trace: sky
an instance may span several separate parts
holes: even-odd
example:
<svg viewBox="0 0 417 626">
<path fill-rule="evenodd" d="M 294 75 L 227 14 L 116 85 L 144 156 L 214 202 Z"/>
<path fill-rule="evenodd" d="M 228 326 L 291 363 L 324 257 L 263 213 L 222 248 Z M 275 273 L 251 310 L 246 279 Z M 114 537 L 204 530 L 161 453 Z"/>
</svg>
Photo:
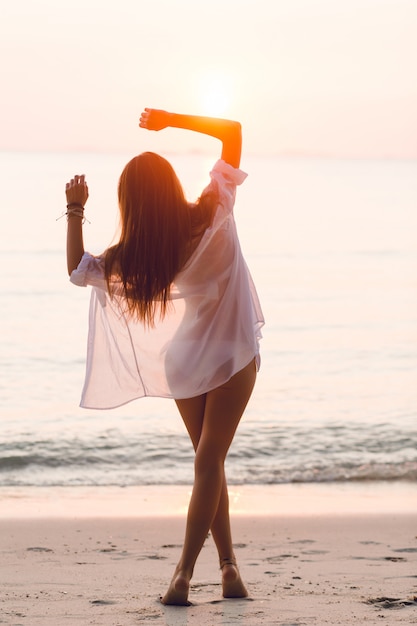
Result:
<svg viewBox="0 0 417 626">
<path fill-rule="evenodd" d="M 251 154 L 311 154 L 366 158 L 417 158 L 417 0 L 148 0 L 36 0 L 16 0 L 3 4 L 0 25 L 0 75 L 1 85 L 0 150 L 126 152 L 137 150 L 140 132 L 137 121 L 144 106 L 184 113 L 236 118 L 243 124 L 244 149 Z M 214 140 L 171 129 L 149 139 L 152 149 L 210 151 Z"/>
</svg>

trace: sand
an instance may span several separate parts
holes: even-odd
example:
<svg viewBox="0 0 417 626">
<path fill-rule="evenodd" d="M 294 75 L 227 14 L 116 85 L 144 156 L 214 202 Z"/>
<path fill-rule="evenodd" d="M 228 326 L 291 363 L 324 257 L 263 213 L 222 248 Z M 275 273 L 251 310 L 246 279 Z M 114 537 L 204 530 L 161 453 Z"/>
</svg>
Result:
<svg viewBox="0 0 417 626">
<path fill-rule="evenodd" d="M 163 607 L 157 598 L 165 591 L 177 559 L 183 537 L 184 515 L 168 505 L 166 514 L 159 513 L 160 498 L 149 498 L 152 493 L 161 495 L 161 490 L 139 490 L 148 506 L 141 506 L 141 515 L 132 513 L 132 491 L 120 490 L 117 498 L 107 491 L 97 495 L 96 501 L 77 490 L 56 493 L 52 503 L 52 492 L 15 493 L 14 506 L 12 492 L 3 493 L 0 526 L 0 623 L 12 626 L 81 626 L 95 624 L 102 626 L 126 626 L 144 624 L 175 626 L 275 625 L 284 626 L 353 624 L 368 625 L 417 624 L 417 520 L 416 501 L 402 500 L 404 507 L 373 506 L 374 512 L 369 511 L 369 497 L 356 498 L 356 509 L 346 505 L 347 498 L 329 498 L 306 499 L 304 512 L 291 505 L 290 490 L 264 490 L 264 507 L 233 513 L 235 547 L 242 575 L 250 593 L 250 599 L 226 600 L 221 598 L 220 576 L 214 544 L 209 536 L 197 564 L 190 594 L 191 607 Z M 278 496 L 284 513 L 265 513 Z M 179 495 L 186 499 L 187 489 L 174 489 L 170 491 L 179 507 Z M 296 489 L 293 493 L 306 495 L 315 491 Z"/>
</svg>

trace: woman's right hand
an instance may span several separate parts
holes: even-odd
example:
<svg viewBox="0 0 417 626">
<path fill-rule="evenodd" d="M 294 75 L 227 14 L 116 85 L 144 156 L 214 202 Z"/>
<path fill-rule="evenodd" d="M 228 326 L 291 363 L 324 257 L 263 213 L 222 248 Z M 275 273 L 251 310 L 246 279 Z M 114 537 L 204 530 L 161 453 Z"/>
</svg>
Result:
<svg viewBox="0 0 417 626">
<path fill-rule="evenodd" d="M 216 138 L 222 141 L 222 147 L 221 158 L 233 167 L 238 168 L 240 163 L 242 140 L 241 126 L 239 122 L 231 120 L 225 119 L 201 116 L 195 116 L 171 113 L 163 110 L 145 108 L 140 118 L 139 127 L 157 131 L 169 127 L 183 129 L 205 134 Z"/>
<path fill-rule="evenodd" d="M 149 130 L 159 131 L 169 126 L 171 114 L 167 112 L 167 111 L 149 108 L 145 108 L 140 117 L 139 125 L 141 128 L 145 128 Z"/>
</svg>

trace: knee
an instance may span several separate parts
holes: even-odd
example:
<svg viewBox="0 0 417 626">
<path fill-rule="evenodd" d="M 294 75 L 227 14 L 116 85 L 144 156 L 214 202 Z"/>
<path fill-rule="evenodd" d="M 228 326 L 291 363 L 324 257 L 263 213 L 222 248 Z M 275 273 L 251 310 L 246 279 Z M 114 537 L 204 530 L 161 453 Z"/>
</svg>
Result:
<svg viewBox="0 0 417 626">
<path fill-rule="evenodd" d="M 196 452 L 194 464 L 195 474 L 201 476 L 206 474 L 213 476 L 224 471 L 224 459 L 215 451 L 199 446 Z"/>
</svg>

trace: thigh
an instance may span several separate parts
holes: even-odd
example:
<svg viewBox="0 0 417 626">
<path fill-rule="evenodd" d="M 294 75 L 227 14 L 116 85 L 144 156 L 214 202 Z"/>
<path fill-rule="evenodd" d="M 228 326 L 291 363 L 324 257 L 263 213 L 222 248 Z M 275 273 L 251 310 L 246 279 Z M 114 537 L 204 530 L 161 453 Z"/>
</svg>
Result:
<svg viewBox="0 0 417 626">
<path fill-rule="evenodd" d="M 209 449 L 211 454 L 224 459 L 231 444 L 238 424 L 252 393 L 256 378 L 256 367 L 254 359 L 248 365 L 233 376 L 228 382 L 206 394 L 205 408 L 198 450 L 203 447 Z"/>
<path fill-rule="evenodd" d="M 177 406 L 192 442 L 196 451 L 200 438 L 203 424 L 206 400 L 206 394 L 195 397 L 186 399 L 175 400 Z"/>
</svg>

